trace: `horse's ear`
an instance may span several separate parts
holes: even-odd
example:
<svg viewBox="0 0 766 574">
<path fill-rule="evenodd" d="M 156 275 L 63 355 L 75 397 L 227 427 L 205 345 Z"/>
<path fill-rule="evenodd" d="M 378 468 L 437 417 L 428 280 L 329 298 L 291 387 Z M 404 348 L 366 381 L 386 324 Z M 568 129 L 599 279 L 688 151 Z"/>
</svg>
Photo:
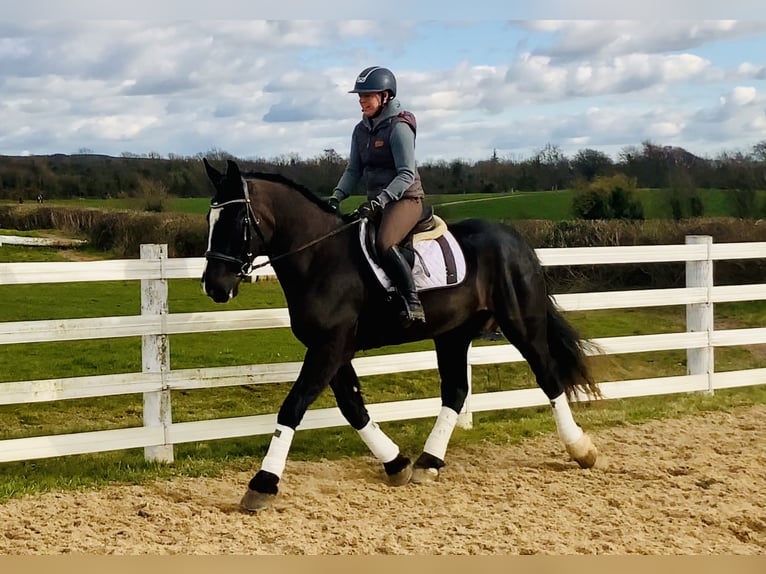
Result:
<svg viewBox="0 0 766 574">
<path fill-rule="evenodd" d="M 237 163 L 230 159 L 227 159 L 227 175 L 237 178 L 241 177 L 240 176 L 240 171 Z"/>
<path fill-rule="evenodd" d="M 216 169 L 210 165 L 206 158 L 203 158 L 203 163 L 205 167 L 207 174 L 211 181 L 216 182 L 221 180 L 222 174 Z"/>
</svg>

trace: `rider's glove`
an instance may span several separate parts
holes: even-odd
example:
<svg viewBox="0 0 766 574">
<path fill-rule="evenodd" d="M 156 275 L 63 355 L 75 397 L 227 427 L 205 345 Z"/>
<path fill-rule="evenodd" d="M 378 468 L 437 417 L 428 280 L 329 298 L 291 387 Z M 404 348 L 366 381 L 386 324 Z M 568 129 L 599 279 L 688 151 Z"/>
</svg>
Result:
<svg viewBox="0 0 766 574">
<path fill-rule="evenodd" d="M 327 200 L 328 205 L 333 211 L 338 212 L 340 207 L 340 200 L 335 196 L 330 196 Z"/>
<path fill-rule="evenodd" d="M 361 204 L 356 210 L 356 212 L 360 218 L 369 219 L 374 216 L 382 210 L 382 206 L 380 202 L 376 199 L 371 199 L 373 200 L 368 200 Z"/>
</svg>

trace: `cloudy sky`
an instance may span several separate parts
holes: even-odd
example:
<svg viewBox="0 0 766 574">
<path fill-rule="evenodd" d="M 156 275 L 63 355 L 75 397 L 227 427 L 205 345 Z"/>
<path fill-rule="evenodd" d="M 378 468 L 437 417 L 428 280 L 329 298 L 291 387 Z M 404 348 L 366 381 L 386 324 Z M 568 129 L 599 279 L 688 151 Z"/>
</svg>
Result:
<svg viewBox="0 0 766 574">
<path fill-rule="evenodd" d="M 347 156 L 351 130 L 360 117 L 357 97 L 348 93 L 359 70 L 369 65 L 388 66 L 397 76 L 401 102 L 418 117 L 418 161 L 487 159 L 495 151 L 503 158 L 525 158 L 549 143 L 560 147 L 568 156 L 587 146 L 616 157 L 622 148 L 648 140 L 661 145 L 677 145 L 711 158 L 723 151 L 745 151 L 766 138 L 766 20 L 666 19 L 655 16 L 620 20 L 488 19 L 347 19 L 319 20 L 226 18 L 227 13 L 191 21 L 187 18 L 127 19 L 112 18 L 39 20 L 27 14 L 0 22 L 0 155 L 94 152 L 118 156 L 124 152 L 193 155 L 216 147 L 240 157 L 317 156 L 330 147 Z"/>
</svg>

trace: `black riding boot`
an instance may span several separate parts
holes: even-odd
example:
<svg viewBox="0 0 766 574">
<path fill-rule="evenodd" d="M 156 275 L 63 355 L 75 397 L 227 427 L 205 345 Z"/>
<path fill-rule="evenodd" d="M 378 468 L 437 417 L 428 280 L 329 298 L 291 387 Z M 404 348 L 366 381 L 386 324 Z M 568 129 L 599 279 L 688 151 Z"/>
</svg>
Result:
<svg viewBox="0 0 766 574">
<path fill-rule="evenodd" d="M 407 262 L 401 254 L 397 246 L 392 246 L 383 255 L 382 260 L 383 268 L 391 280 L 404 301 L 404 310 L 401 317 L 404 324 L 409 324 L 415 322 L 425 322 L 425 316 L 423 308 L 416 291 L 410 267 Z"/>
</svg>

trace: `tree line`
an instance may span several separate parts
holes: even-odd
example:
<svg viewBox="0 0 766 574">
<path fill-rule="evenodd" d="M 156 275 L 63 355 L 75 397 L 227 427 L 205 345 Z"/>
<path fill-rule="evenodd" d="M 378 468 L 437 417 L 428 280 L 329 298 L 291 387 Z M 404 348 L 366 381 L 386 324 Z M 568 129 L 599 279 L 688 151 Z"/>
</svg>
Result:
<svg viewBox="0 0 766 574">
<path fill-rule="evenodd" d="M 713 159 L 700 157 L 680 147 L 664 146 L 648 142 L 623 148 L 616 160 L 599 150 L 586 148 L 568 158 L 557 146 L 549 144 L 528 158 L 517 160 L 499 157 L 495 152 L 486 160 L 471 162 L 461 160 L 426 162 L 418 167 L 427 194 L 492 193 L 568 189 L 586 189 L 600 178 L 625 177 L 639 188 L 666 188 L 675 191 L 686 203 L 693 205 L 694 190 L 700 188 L 735 190 L 745 193 L 766 188 L 766 139 L 756 144 L 747 152 L 722 153 Z M 123 153 L 120 157 L 83 153 L 71 155 L 58 154 L 43 156 L 0 156 L 0 198 L 16 200 L 32 200 L 40 194 L 46 198 L 154 197 L 158 196 L 205 197 L 210 191 L 201 162 L 203 156 L 212 161 L 237 160 L 243 170 L 281 173 L 322 196 L 329 195 L 345 167 L 346 159 L 330 148 L 313 158 L 304 158 L 294 155 L 271 158 L 238 158 L 219 148 L 192 156 Z"/>
</svg>

